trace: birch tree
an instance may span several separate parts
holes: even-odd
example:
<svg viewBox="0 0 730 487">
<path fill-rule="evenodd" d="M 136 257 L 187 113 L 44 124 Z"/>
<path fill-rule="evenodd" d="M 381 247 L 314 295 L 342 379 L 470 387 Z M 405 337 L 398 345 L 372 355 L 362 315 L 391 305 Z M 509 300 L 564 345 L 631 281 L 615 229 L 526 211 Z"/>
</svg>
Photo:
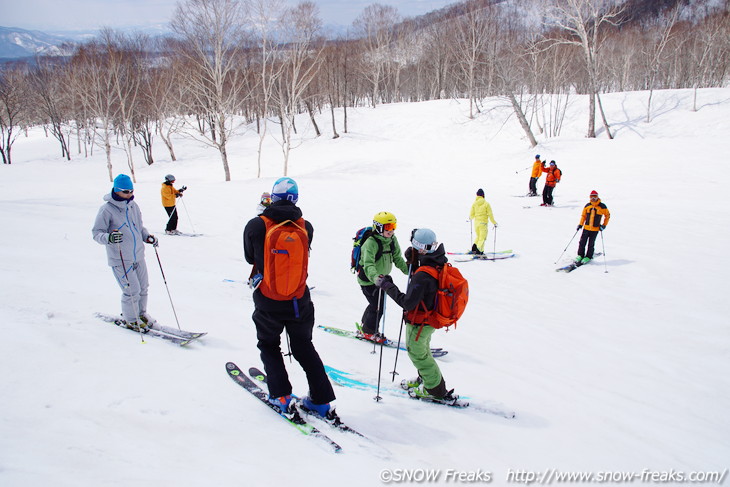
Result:
<svg viewBox="0 0 730 487">
<path fill-rule="evenodd" d="M 174 33 L 183 41 L 182 49 L 177 53 L 184 57 L 193 70 L 187 78 L 189 93 L 197 107 L 205 111 L 202 115 L 210 119 L 210 133 L 205 132 L 200 134 L 200 140 L 219 151 L 224 171 L 225 181 L 231 181 L 231 176 L 227 150 L 228 140 L 236 128 L 232 116 L 240 104 L 245 84 L 242 80 L 242 72 L 238 69 L 245 44 L 245 6 L 238 0 L 187 0 L 183 3 L 178 3 L 170 25 Z"/>
<path fill-rule="evenodd" d="M 548 25 L 557 27 L 566 32 L 568 36 L 552 39 L 554 43 L 578 46 L 581 50 L 587 77 L 587 91 L 589 103 L 589 112 L 587 137 L 596 138 L 595 128 L 596 100 L 600 102 L 598 89 L 599 83 L 598 76 L 599 58 L 601 45 L 604 39 L 603 30 L 609 26 L 616 25 L 624 8 L 611 0 L 551 0 L 546 12 L 546 21 Z M 607 135 L 612 138 L 609 127 L 602 114 Z"/>
<path fill-rule="evenodd" d="M 256 78 L 256 87 L 259 98 L 256 109 L 256 114 L 258 126 L 257 167 L 257 178 L 261 177 L 263 146 L 268 130 L 267 118 L 269 115 L 272 96 L 276 84 L 280 75 L 281 65 L 277 66 L 275 62 L 277 55 L 277 43 L 274 36 L 284 9 L 282 0 L 249 0 L 249 21 L 252 26 L 254 42 L 257 46 L 257 54 L 258 72 Z"/>
<path fill-rule="evenodd" d="M 20 132 L 21 126 L 25 121 L 24 117 L 28 104 L 27 95 L 28 97 L 25 72 L 19 68 L 11 68 L 0 71 L 0 155 L 4 164 L 11 164 L 12 160 L 11 156 L 12 146 Z"/>
<path fill-rule="evenodd" d="M 642 52 L 646 61 L 647 88 L 649 92 L 647 106 L 646 123 L 651 122 L 651 108 L 653 93 L 657 76 L 662 63 L 662 59 L 664 52 L 672 37 L 674 27 L 677 21 L 680 9 L 680 5 L 676 5 L 667 16 L 665 21 L 662 26 L 661 20 L 657 20 L 658 28 L 650 29 L 648 38 L 643 44 L 643 48 Z"/>
<path fill-rule="evenodd" d="M 361 55 L 361 74 L 369 83 L 371 92 L 370 94 L 372 106 L 375 107 L 381 100 L 380 92 L 382 80 L 389 58 L 388 50 L 394 39 L 394 26 L 401 20 L 398 11 L 395 7 L 375 3 L 365 8 L 358 18 L 353 22 L 358 34 L 362 36 L 363 48 Z"/>
<path fill-rule="evenodd" d="M 299 110 L 300 105 L 305 102 L 304 95 L 320 68 L 322 59 L 323 41 L 317 38 L 321 29 L 321 21 L 318 15 L 318 9 L 313 2 L 302 2 L 297 6 L 286 11 L 282 21 L 283 33 L 286 41 L 286 48 L 282 53 L 282 73 L 278 80 L 277 101 L 282 127 L 282 137 L 281 144 L 284 161 L 283 172 L 284 177 L 288 175 L 289 154 L 292 148 L 292 139 L 295 117 Z"/>
<path fill-rule="evenodd" d="M 479 73 L 479 67 L 483 63 L 490 30 L 490 26 L 484 8 L 473 7 L 455 21 L 453 33 L 455 38 L 452 44 L 453 54 L 465 83 L 469 100 L 469 118 L 474 119 L 474 108 L 476 97 L 476 85 Z"/>
</svg>

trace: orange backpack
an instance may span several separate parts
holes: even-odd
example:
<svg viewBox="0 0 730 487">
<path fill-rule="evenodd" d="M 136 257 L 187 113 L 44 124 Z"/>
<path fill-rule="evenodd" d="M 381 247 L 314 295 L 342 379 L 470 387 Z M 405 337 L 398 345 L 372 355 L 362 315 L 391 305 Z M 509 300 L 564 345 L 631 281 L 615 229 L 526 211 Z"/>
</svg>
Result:
<svg viewBox="0 0 730 487">
<path fill-rule="evenodd" d="M 266 225 L 266 233 L 264 243 L 264 260 L 263 279 L 260 286 L 261 292 L 268 298 L 281 301 L 301 298 L 304 294 L 306 285 L 309 250 L 309 239 L 305 225 L 305 221 L 302 217 L 295 221 L 287 220 L 277 224 L 274 220 L 261 215 Z"/>
<path fill-rule="evenodd" d="M 419 267 L 416 272 L 425 272 L 439 281 L 433 310 L 427 310 L 425 304 L 421 302 L 416 309 L 406 313 L 406 319 L 412 324 L 426 324 L 438 329 L 454 325 L 464 312 L 468 299 L 468 283 L 457 268 L 453 267 L 449 262 L 439 269 L 428 266 Z"/>
</svg>

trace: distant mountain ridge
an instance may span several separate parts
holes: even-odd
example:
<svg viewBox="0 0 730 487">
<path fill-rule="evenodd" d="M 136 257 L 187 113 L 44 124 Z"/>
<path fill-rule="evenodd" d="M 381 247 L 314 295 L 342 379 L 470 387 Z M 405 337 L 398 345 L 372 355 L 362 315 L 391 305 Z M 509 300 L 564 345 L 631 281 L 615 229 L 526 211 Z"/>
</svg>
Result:
<svg viewBox="0 0 730 487">
<path fill-rule="evenodd" d="M 73 43 L 71 39 L 34 30 L 28 30 L 20 28 L 0 26 L 0 58 L 19 58 L 40 55 L 60 56 L 68 53 L 61 46 L 65 43 Z"/>
</svg>

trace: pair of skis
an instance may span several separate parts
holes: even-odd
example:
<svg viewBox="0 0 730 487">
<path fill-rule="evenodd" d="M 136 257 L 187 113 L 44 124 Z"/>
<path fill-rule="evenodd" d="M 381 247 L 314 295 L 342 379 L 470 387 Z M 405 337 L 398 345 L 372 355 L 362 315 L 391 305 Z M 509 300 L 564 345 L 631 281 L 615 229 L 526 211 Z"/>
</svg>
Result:
<svg viewBox="0 0 730 487">
<path fill-rule="evenodd" d="M 556 269 L 556 272 L 564 272 L 569 273 L 581 266 L 586 265 L 593 261 L 589 261 L 589 262 L 585 264 L 581 263 L 573 262 L 568 265 Z M 593 255 L 594 258 L 603 255 L 603 253 L 602 252 L 598 252 Z"/>
<path fill-rule="evenodd" d="M 318 328 L 334 335 L 358 340 L 369 343 L 373 343 L 380 344 L 367 339 L 355 331 L 320 325 L 318 325 Z M 387 338 L 383 345 L 390 348 L 398 348 L 403 351 L 407 351 L 405 345 L 401 344 L 399 348 L 398 343 Z M 448 351 L 441 348 L 431 348 L 431 353 L 434 358 L 439 358 L 448 354 Z"/>
<path fill-rule="evenodd" d="M 355 435 L 366 440 L 373 442 L 363 434 L 339 421 L 335 423 L 329 422 L 298 404 L 296 414 L 291 417 L 282 415 L 278 407 L 268 401 L 268 394 L 261 386 L 266 383 L 266 375 L 255 367 L 249 368 L 247 376 L 234 362 L 227 362 L 226 369 L 229 377 L 237 384 L 249 392 L 273 411 L 303 434 L 324 441 L 333 452 L 338 453 L 342 451 L 342 447 L 331 438 L 301 416 L 299 411 L 309 418 L 315 418 L 335 429 Z M 395 396 L 408 398 L 459 409 L 468 408 L 475 411 L 497 415 L 509 419 L 516 417 L 514 411 L 507 410 L 497 405 L 482 404 L 476 405 L 468 403 L 462 398 L 458 401 L 440 401 L 409 394 L 407 390 L 381 386 L 380 391 Z M 356 379 L 350 374 L 325 365 L 325 370 L 332 381 L 341 386 L 370 391 L 375 390 L 376 386 L 370 382 Z"/>
<path fill-rule="evenodd" d="M 515 257 L 516 254 L 511 250 L 507 250 L 496 252 L 486 252 L 482 254 L 475 254 L 468 252 L 446 252 L 450 255 L 463 256 L 465 257 L 458 257 L 453 260 L 456 262 L 467 262 L 479 260 L 490 260 L 488 261 L 500 260 Z"/>
<path fill-rule="evenodd" d="M 335 453 L 342 452 L 342 447 L 315 426 L 302 418 L 299 412 L 307 416 L 316 418 L 336 429 L 343 432 L 349 433 L 364 439 L 369 440 L 366 436 L 338 420 L 334 422 L 329 422 L 297 403 L 297 413 L 292 417 L 282 415 L 278 407 L 268 401 L 268 393 L 260 386 L 266 383 L 266 374 L 254 367 L 249 368 L 247 376 L 234 362 L 228 362 L 225 367 L 230 378 L 266 405 L 303 434 L 323 440 Z"/>
<path fill-rule="evenodd" d="M 379 388 L 380 393 L 384 393 L 390 396 L 413 399 L 439 405 L 461 409 L 467 408 L 476 411 L 495 415 L 510 419 L 515 418 L 515 412 L 507 409 L 495 402 L 485 403 L 475 403 L 467 397 L 461 396 L 458 401 L 445 401 L 434 398 L 424 397 L 413 394 L 407 390 L 400 387 L 389 386 L 381 384 Z M 378 390 L 378 385 L 372 380 L 339 370 L 333 367 L 325 366 L 325 369 L 330 379 L 336 384 L 341 386 L 360 390 L 373 392 Z"/>
<path fill-rule="evenodd" d="M 164 340 L 180 346 L 185 346 L 208 333 L 202 332 L 190 332 L 156 324 L 152 327 L 142 331 L 144 335 Z M 129 328 L 127 322 L 120 316 L 114 316 L 96 312 L 95 316 L 105 322 L 110 323 L 139 334 L 139 330 Z"/>
</svg>

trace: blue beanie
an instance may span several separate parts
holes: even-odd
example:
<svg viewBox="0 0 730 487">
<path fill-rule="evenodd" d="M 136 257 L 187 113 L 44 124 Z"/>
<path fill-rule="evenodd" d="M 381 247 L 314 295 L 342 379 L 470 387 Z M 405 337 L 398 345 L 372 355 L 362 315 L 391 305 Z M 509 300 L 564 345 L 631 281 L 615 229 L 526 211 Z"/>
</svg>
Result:
<svg viewBox="0 0 730 487">
<path fill-rule="evenodd" d="M 278 179 L 274 184 L 271 193 L 271 199 L 273 203 L 280 200 L 285 200 L 290 201 L 296 204 L 298 200 L 298 185 L 293 179 L 286 177 Z"/>
<path fill-rule="evenodd" d="M 484 197 L 484 193 L 483 189 L 479 188 L 476 194 L 478 196 Z"/>
<path fill-rule="evenodd" d="M 120 174 L 114 179 L 112 192 L 123 190 L 133 190 L 133 185 L 132 181 L 130 177 L 124 174 Z"/>
</svg>

